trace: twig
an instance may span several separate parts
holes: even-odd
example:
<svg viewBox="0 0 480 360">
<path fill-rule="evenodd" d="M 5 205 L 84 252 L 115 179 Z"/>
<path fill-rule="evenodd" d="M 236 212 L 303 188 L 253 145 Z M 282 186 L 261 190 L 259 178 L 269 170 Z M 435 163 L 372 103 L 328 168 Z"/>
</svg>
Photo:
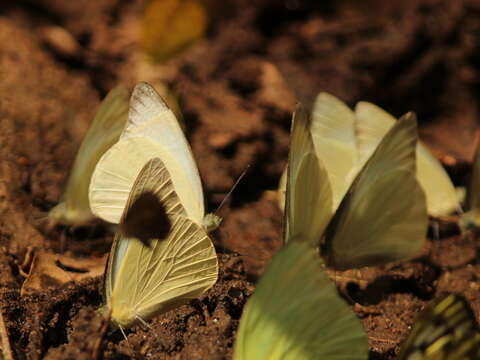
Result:
<svg viewBox="0 0 480 360">
<path fill-rule="evenodd" d="M 93 351 L 92 354 L 92 359 L 95 360 L 102 360 L 103 358 L 103 347 L 104 339 L 106 335 L 109 328 L 111 315 L 111 310 L 108 317 L 108 318 L 104 320 L 104 321 L 100 329 L 100 333 L 94 345 Z"/>
<path fill-rule="evenodd" d="M 12 350 L 10 344 L 8 333 L 4 320 L 3 313 L 3 312 L 0 308 L 0 335 L 2 347 L 3 358 L 6 360 L 14 360 L 14 358 Z"/>
</svg>

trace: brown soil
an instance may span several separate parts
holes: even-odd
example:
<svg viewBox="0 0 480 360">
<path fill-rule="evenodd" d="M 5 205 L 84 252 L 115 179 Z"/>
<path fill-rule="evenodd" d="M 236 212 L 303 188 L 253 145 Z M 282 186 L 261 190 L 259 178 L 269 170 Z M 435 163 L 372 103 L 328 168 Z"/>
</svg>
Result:
<svg viewBox="0 0 480 360">
<path fill-rule="evenodd" d="M 255 7 L 245 0 L 207 1 L 211 22 L 207 37 L 161 66 L 146 66 L 140 56 L 138 28 L 143 3 L 117 0 L 89 1 L 24 0 L 0 6 L 0 285 L 0 305 L 17 359 L 91 359 L 97 351 L 106 359 L 148 358 L 157 359 L 230 359 L 235 333 L 243 307 L 266 263 L 280 244 L 282 218 L 273 193 L 286 160 L 291 111 L 297 99 L 310 106 L 318 90 L 329 91 L 352 104 L 359 100 L 371 100 L 397 115 L 413 109 L 419 116 L 423 139 L 445 163 L 455 182 L 463 185 L 468 177 L 478 114 L 480 2 L 473 0 L 348 1 L 257 1 Z M 38 217 L 57 203 L 74 157 L 101 97 L 118 82 L 131 85 L 140 80 L 167 82 L 178 95 L 188 135 L 203 178 L 210 209 L 214 209 L 244 169 L 250 165 L 247 175 L 221 212 L 224 222 L 214 237 L 221 259 L 221 277 L 216 286 L 200 299 L 152 320 L 148 329 L 139 326 L 128 331 L 128 344 L 119 332 L 105 331 L 104 321 L 95 310 L 101 303 L 101 278 L 52 286 L 40 292 L 20 296 L 29 251 L 39 249 L 60 253 L 62 233 L 66 234 L 67 255 L 74 258 L 101 256 L 107 252 L 112 238 L 100 228 L 48 231 Z M 415 260 L 401 264 L 333 274 L 344 297 L 350 301 L 369 334 L 372 359 L 392 359 L 424 304 L 441 292 L 455 292 L 467 297 L 478 319 L 480 315 L 478 236 L 461 237 L 453 223 L 442 224 L 440 239 L 431 240 Z M 63 36 L 51 36 L 54 26 L 61 29 Z"/>
</svg>

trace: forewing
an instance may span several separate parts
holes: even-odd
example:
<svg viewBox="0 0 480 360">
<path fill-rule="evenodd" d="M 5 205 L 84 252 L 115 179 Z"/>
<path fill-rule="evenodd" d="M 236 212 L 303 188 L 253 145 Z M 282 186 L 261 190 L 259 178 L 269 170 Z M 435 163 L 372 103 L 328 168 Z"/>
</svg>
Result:
<svg viewBox="0 0 480 360">
<path fill-rule="evenodd" d="M 340 100 L 333 96 L 326 93 L 320 93 L 317 97 L 314 104 L 312 114 L 312 120 L 310 128 L 313 141 L 317 155 L 324 165 L 329 179 L 333 197 L 332 202 L 332 211 L 335 211 L 353 180 L 357 171 L 357 151 L 355 135 L 355 116 L 351 109 Z"/>
<path fill-rule="evenodd" d="M 118 139 L 126 123 L 128 110 L 128 90 L 123 86 L 118 86 L 109 92 L 105 99 L 103 100 L 87 133 L 79 149 L 77 154 L 61 200 L 65 204 L 64 209 L 65 213 L 63 217 L 67 225 L 82 225 L 93 217 L 90 209 L 88 195 L 88 190 L 91 177 L 97 163 L 101 157 Z"/>
<path fill-rule="evenodd" d="M 173 112 L 153 87 L 146 83 L 141 82 L 134 89 L 130 102 L 130 109 L 127 125 L 120 139 L 126 139 L 139 136 L 147 138 L 160 145 L 171 156 L 163 160 L 172 177 L 175 188 L 187 212 L 192 219 L 202 221 L 204 214 L 204 202 L 202 186 L 197 166 L 189 144 Z M 180 171 L 172 171 L 174 167 L 178 167 Z M 182 185 L 187 182 L 187 186 Z"/>
<path fill-rule="evenodd" d="M 284 242 L 297 239 L 302 241 L 306 241 L 313 246 L 317 246 L 322 235 L 332 215 L 331 207 L 332 197 L 327 174 L 325 169 L 315 152 L 309 129 L 309 118 L 303 107 L 299 105 L 295 110 L 292 124 L 291 141 L 287 171 L 285 226 Z"/>
<path fill-rule="evenodd" d="M 244 308 L 236 338 L 234 353 L 234 360 L 269 360 L 351 359 L 368 359 L 368 347 L 367 338 L 360 321 L 356 317 L 354 313 L 338 294 L 335 286 L 326 275 L 323 264 L 316 251 L 299 242 L 290 242 L 275 255 Z"/>
<path fill-rule="evenodd" d="M 424 144 L 418 141 L 416 150 L 417 154 L 417 179 L 425 192 L 427 203 L 428 213 L 433 216 L 442 216 L 447 215 L 459 208 L 458 198 L 454 186 L 445 170 L 441 164 L 431 153 Z M 356 130 L 358 149 L 360 157 L 360 166 L 366 162 L 382 139 L 391 127 L 396 123 L 396 119 L 391 115 L 375 105 L 367 102 L 359 102 L 355 108 L 356 122 Z"/>
<path fill-rule="evenodd" d="M 99 162 L 92 177 L 89 192 L 90 205 L 93 213 L 104 220 L 114 223 L 119 223 L 121 217 L 134 182 L 143 166 L 151 159 L 156 157 L 161 158 L 164 165 L 171 164 L 167 167 L 169 174 L 176 173 L 176 183 L 171 179 L 178 196 L 188 216 L 191 216 L 185 204 L 193 204 L 187 200 L 196 196 L 181 168 L 172 155 L 150 139 L 139 137 L 133 137 L 128 139 L 121 140 L 107 151 Z M 201 224 L 203 217 L 197 218 L 191 218 Z M 177 191 L 181 189 L 181 194 Z"/>
<path fill-rule="evenodd" d="M 359 158 L 359 166 L 362 167 L 367 161 L 373 153 L 378 145 L 389 130 L 393 127 L 397 120 L 397 119 L 379 107 L 369 102 L 358 102 L 355 107 L 355 129 Z"/>
<path fill-rule="evenodd" d="M 416 121 L 413 114 L 407 114 L 398 121 L 386 135 L 355 180 L 328 227 L 323 252 L 329 265 L 339 270 L 343 270 L 381 264 L 393 261 L 398 261 L 415 255 L 424 243 L 428 221 L 424 194 L 415 177 L 415 147 L 417 135 Z"/>
<path fill-rule="evenodd" d="M 472 360 L 480 358 L 480 336 L 474 315 L 465 300 L 455 295 L 444 296 L 427 306 L 417 319 L 411 332 L 401 349 L 398 360 Z"/>
<path fill-rule="evenodd" d="M 121 222 L 122 226 L 128 217 L 130 211 L 138 204 L 137 200 L 141 199 L 146 193 L 156 196 L 164 208 L 166 213 L 170 218 L 177 215 L 186 216 L 186 213 L 179 200 L 176 194 L 167 169 L 159 158 L 154 158 L 147 162 L 140 172 L 133 186 L 127 202 L 125 213 Z M 116 235 L 107 266 L 105 287 L 107 298 L 110 297 L 117 274 L 121 266 L 125 260 L 125 255 L 128 249 L 135 241 L 129 241 L 127 237 Z M 135 234 L 134 229 L 130 229 L 130 234 Z"/>
</svg>

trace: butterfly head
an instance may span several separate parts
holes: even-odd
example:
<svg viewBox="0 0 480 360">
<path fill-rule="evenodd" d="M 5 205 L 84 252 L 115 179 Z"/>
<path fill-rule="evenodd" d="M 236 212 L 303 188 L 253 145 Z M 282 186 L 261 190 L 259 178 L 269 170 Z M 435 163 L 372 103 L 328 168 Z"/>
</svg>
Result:
<svg viewBox="0 0 480 360">
<path fill-rule="evenodd" d="M 211 213 L 210 213 L 206 215 L 205 216 L 203 220 L 203 226 L 206 232 L 209 233 L 217 229 L 220 225 L 222 221 L 222 218 L 215 214 Z"/>
</svg>

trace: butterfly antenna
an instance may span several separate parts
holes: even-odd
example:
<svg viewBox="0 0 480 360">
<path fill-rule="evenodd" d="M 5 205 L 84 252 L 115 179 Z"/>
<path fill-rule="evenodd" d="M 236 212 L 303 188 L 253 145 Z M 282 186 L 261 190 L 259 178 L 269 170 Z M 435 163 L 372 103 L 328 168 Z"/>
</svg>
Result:
<svg viewBox="0 0 480 360">
<path fill-rule="evenodd" d="M 123 336 L 126 341 L 128 347 L 131 353 L 132 358 L 135 358 L 135 354 L 133 348 L 128 340 L 128 339 L 122 326 L 120 325 L 118 325 L 121 332 Z"/>
<path fill-rule="evenodd" d="M 49 216 L 49 212 L 40 210 L 35 210 L 31 216 L 32 221 L 34 225 L 38 225 L 48 220 L 54 222 Z"/>
<path fill-rule="evenodd" d="M 119 328 L 123 336 L 127 343 L 129 343 L 128 339 L 126 335 L 122 326 L 120 325 L 119 324 Z"/>
<path fill-rule="evenodd" d="M 246 174 L 250 166 L 251 165 L 247 165 L 247 166 L 240 176 L 238 178 L 227 194 L 225 196 L 217 208 L 214 212 L 214 214 L 217 214 L 218 212 L 225 203 L 226 201 L 231 195 L 240 182 Z"/>
<path fill-rule="evenodd" d="M 155 337 L 160 344 L 163 350 L 164 349 L 166 348 L 166 346 L 155 331 L 153 331 L 153 328 L 150 324 L 147 323 L 144 319 L 137 315 L 136 314 L 136 319 L 144 326 L 148 329 L 151 330 L 152 330 L 151 333 L 153 333 Z"/>
</svg>

